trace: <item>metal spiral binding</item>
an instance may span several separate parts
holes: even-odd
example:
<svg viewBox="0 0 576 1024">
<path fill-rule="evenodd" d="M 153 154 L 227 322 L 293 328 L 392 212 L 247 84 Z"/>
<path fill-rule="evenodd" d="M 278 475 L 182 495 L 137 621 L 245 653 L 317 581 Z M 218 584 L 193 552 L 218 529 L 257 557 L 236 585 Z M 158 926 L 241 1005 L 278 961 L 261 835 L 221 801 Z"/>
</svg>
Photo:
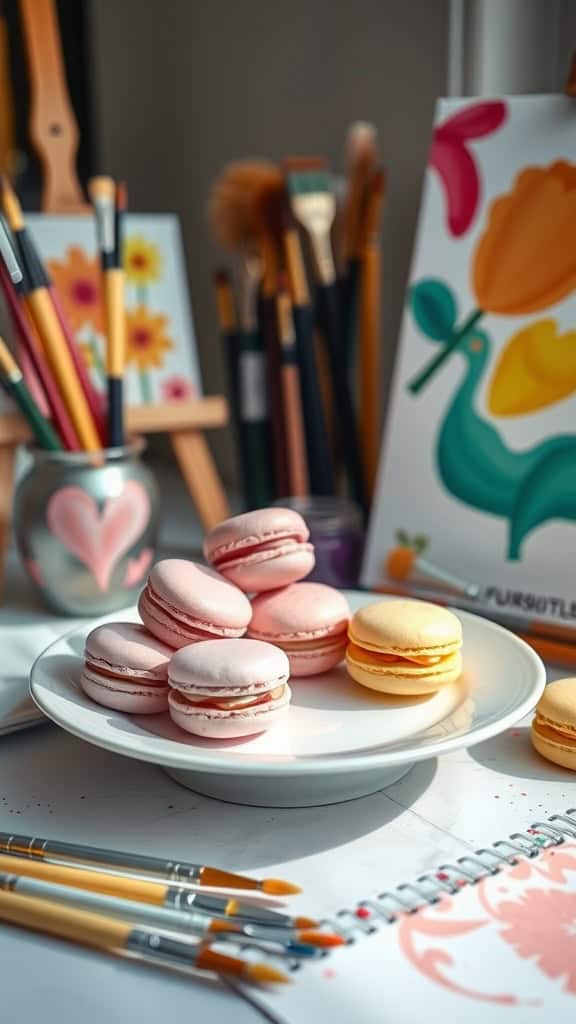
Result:
<svg viewBox="0 0 576 1024">
<path fill-rule="evenodd" d="M 536 821 L 525 833 L 513 833 L 509 838 L 458 859 L 455 864 L 440 865 L 435 873 L 424 874 L 412 883 L 402 884 L 393 890 L 381 892 L 372 898 L 360 901 L 354 909 L 343 908 L 331 919 L 324 920 L 322 924 L 339 933 L 352 945 L 358 938 L 378 932 L 383 926 L 394 923 L 401 914 L 416 913 L 425 907 L 438 903 L 444 894 L 454 895 L 463 888 L 476 884 L 483 878 L 499 874 L 505 866 L 515 865 L 520 858 L 533 859 L 550 846 L 560 846 L 568 839 L 576 839 L 576 808 L 569 808 L 565 813 L 552 815 L 547 821 Z"/>
</svg>

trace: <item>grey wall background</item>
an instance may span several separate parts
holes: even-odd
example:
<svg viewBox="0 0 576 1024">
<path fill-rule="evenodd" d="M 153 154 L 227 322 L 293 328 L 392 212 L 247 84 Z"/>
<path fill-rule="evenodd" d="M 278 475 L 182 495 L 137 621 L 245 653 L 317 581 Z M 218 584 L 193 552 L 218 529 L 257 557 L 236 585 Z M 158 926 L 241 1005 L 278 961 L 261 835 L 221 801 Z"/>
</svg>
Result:
<svg viewBox="0 0 576 1024">
<path fill-rule="evenodd" d="M 397 333 L 435 98 L 446 90 L 449 0 L 293 0 L 289 5 L 267 0 L 91 0 L 93 63 L 98 140 L 104 169 L 129 181 L 131 207 L 142 211 L 175 210 L 182 219 L 193 307 L 206 392 L 222 390 L 223 370 L 211 289 L 211 271 L 221 256 L 209 241 L 203 205 L 211 181 L 226 161 L 243 157 L 324 154 L 335 170 L 342 170 L 345 134 L 351 121 L 362 118 L 376 123 L 390 180 L 384 234 L 384 333 L 386 356 L 384 378 L 388 377 Z M 228 481 L 235 476 L 229 439 L 212 434 L 217 456 Z"/>
</svg>

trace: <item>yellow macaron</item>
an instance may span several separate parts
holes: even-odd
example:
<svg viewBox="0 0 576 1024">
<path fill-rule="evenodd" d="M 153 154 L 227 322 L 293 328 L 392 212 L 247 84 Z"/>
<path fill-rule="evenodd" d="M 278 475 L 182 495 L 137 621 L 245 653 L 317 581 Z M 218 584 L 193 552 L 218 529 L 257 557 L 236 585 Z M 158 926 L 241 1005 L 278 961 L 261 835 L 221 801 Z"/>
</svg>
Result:
<svg viewBox="0 0 576 1024">
<path fill-rule="evenodd" d="M 565 678 L 549 684 L 537 705 L 531 731 L 532 742 L 536 750 L 546 759 L 568 769 L 576 771 L 576 678 Z"/>
<path fill-rule="evenodd" d="M 346 654 L 347 671 L 355 681 L 371 689 L 390 694 L 415 695 L 431 693 L 456 681 L 462 672 L 462 630 L 460 620 L 449 610 L 427 602 L 412 600 L 379 601 L 361 609 L 354 614 L 349 625 L 349 643 Z"/>
</svg>

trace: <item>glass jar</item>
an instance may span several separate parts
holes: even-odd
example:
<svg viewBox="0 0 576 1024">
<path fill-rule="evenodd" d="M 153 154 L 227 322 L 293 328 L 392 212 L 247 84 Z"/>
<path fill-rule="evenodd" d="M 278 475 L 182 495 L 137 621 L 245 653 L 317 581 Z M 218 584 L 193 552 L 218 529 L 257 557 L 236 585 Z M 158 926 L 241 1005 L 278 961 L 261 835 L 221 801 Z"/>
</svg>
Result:
<svg viewBox="0 0 576 1024">
<path fill-rule="evenodd" d="M 44 602 L 59 613 L 74 616 L 104 614 L 134 603 L 155 555 L 159 513 L 159 497 L 155 478 L 140 458 L 146 444 L 142 438 L 135 438 L 127 445 L 98 453 L 30 450 L 31 465 L 17 486 L 14 502 L 14 526 L 17 546 L 26 572 Z"/>
<path fill-rule="evenodd" d="M 316 561 L 315 568 L 305 580 L 321 582 L 341 589 L 354 588 L 358 585 L 363 546 L 363 533 L 361 513 L 356 505 L 345 499 L 329 497 L 312 496 L 303 498 L 290 497 L 277 500 L 275 505 L 293 509 L 301 514 L 310 529 L 310 542 L 314 544 Z"/>
</svg>

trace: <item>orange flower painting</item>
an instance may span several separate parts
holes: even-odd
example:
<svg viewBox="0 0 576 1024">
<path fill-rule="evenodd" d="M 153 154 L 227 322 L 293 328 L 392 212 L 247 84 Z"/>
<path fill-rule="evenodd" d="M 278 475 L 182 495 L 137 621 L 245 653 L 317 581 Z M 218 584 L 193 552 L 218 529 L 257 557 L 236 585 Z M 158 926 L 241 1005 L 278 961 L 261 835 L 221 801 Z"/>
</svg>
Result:
<svg viewBox="0 0 576 1024">
<path fill-rule="evenodd" d="M 142 402 L 148 403 L 153 400 L 151 381 L 149 371 L 161 368 L 164 363 L 165 353 L 174 348 L 174 344 L 167 333 L 167 317 L 160 314 L 154 314 L 142 304 L 127 312 L 126 321 L 126 357 L 128 363 L 134 365 L 139 372 Z"/>
<path fill-rule="evenodd" d="M 53 259 L 48 262 L 49 271 L 68 320 L 73 330 L 77 333 L 89 325 L 96 334 L 105 332 L 100 268 L 97 258 L 89 258 L 81 246 L 71 246 L 66 253 L 66 258 L 62 261 Z"/>
<path fill-rule="evenodd" d="M 553 305 L 568 296 L 576 286 L 576 249 L 574 242 L 576 231 L 576 165 L 558 160 L 549 167 L 529 167 L 518 175 L 511 192 L 497 199 L 492 205 L 488 223 L 475 251 L 472 278 L 478 306 L 484 311 L 506 315 L 523 315 L 536 312 Z"/>
</svg>

